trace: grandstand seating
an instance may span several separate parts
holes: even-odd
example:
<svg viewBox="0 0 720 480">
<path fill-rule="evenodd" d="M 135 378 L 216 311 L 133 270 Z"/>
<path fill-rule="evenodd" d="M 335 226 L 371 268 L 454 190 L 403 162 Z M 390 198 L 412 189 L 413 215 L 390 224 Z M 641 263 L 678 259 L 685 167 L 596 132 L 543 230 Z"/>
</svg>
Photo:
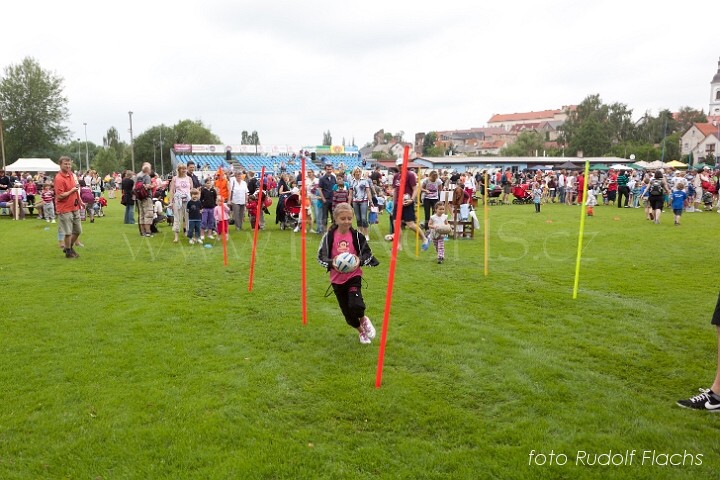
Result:
<svg viewBox="0 0 720 480">
<path fill-rule="evenodd" d="M 295 171 L 300 169 L 300 160 L 294 160 L 290 157 L 284 156 L 272 157 L 260 155 L 233 155 L 230 163 L 234 165 L 239 165 L 243 169 L 247 170 L 260 171 L 263 166 L 267 172 L 273 172 L 283 161 L 287 171 Z M 205 169 L 206 165 L 209 170 L 216 170 L 221 167 L 226 169 L 230 167 L 226 160 L 224 155 L 200 154 L 176 154 L 175 157 L 178 163 L 186 164 L 190 160 L 194 161 L 199 169 Z M 340 155 L 326 155 L 325 158 L 333 163 L 336 169 L 340 163 L 343 163 L 348 171 L 358 166 L 362 168 L 361 159 L 356 156 Z M 318 166 L 309 161 L 306 164 L 306 169 L 319 170 Z"/>
</svg>

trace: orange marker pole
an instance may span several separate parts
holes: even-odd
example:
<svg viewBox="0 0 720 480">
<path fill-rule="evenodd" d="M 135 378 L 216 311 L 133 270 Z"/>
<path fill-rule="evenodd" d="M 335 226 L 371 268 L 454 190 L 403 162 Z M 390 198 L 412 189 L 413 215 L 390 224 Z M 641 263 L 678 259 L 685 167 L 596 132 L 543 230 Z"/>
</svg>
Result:
<svg viewBox="0 0 720 480">
<path fill-rule="evenodd" d="M 221 221 L 226 229 L 228 230 L 222 235 L 224 266 L 228 266 L 227 249 L 227 237 L 229 233 L 229 225 L 225 225 L 224 222 L 227 220 L 225 216 L 225 211 L 226 205 L 224 199 L 221 199 Z"/>
<path fill-rule="evenodd" d="M 265 168 L 262 166 L 259 184 L 256 212 L 253 243 L 251 257 L 248 291 L 251 292 L 253 287 L 254 270 L 256 257 L 256 251 L 260 219 L 260 215 L 262 210 L 263 198 L 263 184 Z"/>
<path fill-rule="evenodd" d="M 395 220 L 394 233 L 389 269 L 388 281 L 385 298 L 385 305 L 377 367 L 375 388 L 380 388 L 381 386 L 384 360 L 390 313 L 395 275 L 398 248 L 401 232 L 401 228 L 403 201 L 403 193 L 405 189 L 407 176 L 407 167 L 409 155 L 409 146 L 405 146 L 403 154 L 403 162 L 400 170 L 401 176 L 399 188 L 397 197 L 394 202 L 394 208 Z"/>
<path fill-rule="evenodd" d="M 307 288 L 306 265 L 307 260 L 306 249 L 306 230 L 307 210 L 306 205 L 307 187 L 306 183 L 307 179 L 306 174 L 306 160 L 304 155 L 301 156 L 301 176 L 302 180 L 301 189 L 301 212 L 300 216 L 301 228 L 301 300 L 302 325 L 307 325 Z"/>
</svg>

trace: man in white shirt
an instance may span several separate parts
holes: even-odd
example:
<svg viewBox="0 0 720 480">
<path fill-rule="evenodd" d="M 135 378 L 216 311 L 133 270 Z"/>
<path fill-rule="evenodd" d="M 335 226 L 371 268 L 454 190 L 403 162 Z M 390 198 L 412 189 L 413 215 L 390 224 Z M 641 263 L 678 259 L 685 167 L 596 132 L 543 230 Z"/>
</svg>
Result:
<svg viewBox="0 0 720 480">
<path fill-rule="evenodd" d="M 566 173 L 563 168 L 558 176 L 557 185 L 559 201 L 561 204 L 565 203 L 566 185 Z"/>
<path fill-rule="evenodd" d="M 239 171 L 234 174 L 229 183 L 228 188 L 230 191 L 230 200 L 232 203 L 232 215 L 234 222 L 235 228 L 237 231 L 242 230 L 242 226 L 245 214 L 246 203 L 247 203 L 249 193 L 247 183 L 244 181 L 242 172 Z"/>
</svg>

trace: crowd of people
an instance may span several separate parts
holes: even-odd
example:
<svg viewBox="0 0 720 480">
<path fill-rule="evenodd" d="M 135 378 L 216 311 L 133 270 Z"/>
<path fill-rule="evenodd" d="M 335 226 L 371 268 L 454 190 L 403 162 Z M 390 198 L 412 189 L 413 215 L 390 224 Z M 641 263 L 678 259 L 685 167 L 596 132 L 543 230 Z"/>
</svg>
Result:
<svg viewBox="0 0 720 480">
<path fill-rule="evenodd" d="M 103 176 L 96 171 L 70 172 L 77 189 L 79 219 L 93 222 L 104 215 L 107 201 L 120 193 L 120 203 L 125 206 L 124 224 L 138 224 L 139 235 L 152 238 L 162 223 L 170 223 L 177 244 L 184 236 L 189 244 L 201 244 L 228 234 L 232 226 L 238 232 L 249 222 L 265 230 L 270 204 L 276 203 L 276 223 L 286 222 L 284 207 L 290 204 L 290 197 L 302 198 L 301 190 L 305 185 L 305 203 L 301 205 L 294 225 L 296 233 L 305 221 L 309 231 L 322 235 L 333 222 L 333 211 L 339 204 L 346 203 L 351 207 L 357 231 L 369 242 L 369 226 L 379 223 L 381 215 L 388 215 L 390 235 L 394 234 L 395 206 L 401 205 L 400 213 L 403 226 L 421 237 L 423 250 L 434 244 L 441 263 L 444 235 L 437 234 L 436 227 L 445 225 L 460 204 L 470 208 L 484 197 L 487 181 L 488 195 L 501 204 L 508 204 L 524 190 L 538 213 L 542 204 L 576 205 L 582 201 L 583 190 L 587 190 L 586 202 L 588 215 L 594 215 L 596 206 L 603 205 L 621 208 L 644 208 L 647 219 L 659 224 L 664 208 L 673 208 L 675 225 L 679 225 L 683 213 L 717 210 L 720 172 L 708 169 L 640 171 L 628 170 L 590 171 L 587 181 L 582 171 L 562 170 L 514 171 L 510 168 L 473 171 L 427 170 L 422 174 L 409 170 L 404 192 L 399 192 L 400 180 L 399 167 L 348 170 L 323 158 L 319 174 L 308 168 L 305 180 L 300 173 L 259 174 L 250 170 L 204 172 L 199 175 L 193 162 L 178 165 L 175 174 L 164 178 L 153 172 L 150 163 L 143 164 L 140 172 L 113 172 Z M 66 192 L 58 190 L 57 179 L 66 174 L 62 171 L 53 179 L 46 174 L 8 173 L 0 170 L 0 209 L 22 219 L 28 213 L 54 224 L 60 213 L 58 197 Z M 451 192 L 452 208 L 445 201 L 441 212 L 437 211 L 443 192 Z M 257 203 L 261 188 L 265 199 L 259 209 Z M 416 218 L 416 202 L 421 206 L 421 219 Z"/>
</svg>

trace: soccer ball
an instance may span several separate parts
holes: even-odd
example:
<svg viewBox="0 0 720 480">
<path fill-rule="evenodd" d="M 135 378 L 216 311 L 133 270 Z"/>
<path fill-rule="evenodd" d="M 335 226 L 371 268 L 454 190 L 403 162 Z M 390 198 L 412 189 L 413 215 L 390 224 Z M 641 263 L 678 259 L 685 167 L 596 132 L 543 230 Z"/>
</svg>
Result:
<svg viewBox="0 0 720 480">
<path fill-rule="evenodd" d="M 394 240 L 392 239 L 394 238 L 392 234 L 387 234 L 386 236 L 385 234 L 384 240 L 389 242 Z"/>
<path fill-rule="evenodd" d="M 344 252 L 337 255 L 333 260 L 333 265 L 335 269 L 341 273 L 350 273 L 354 271 L 359 265 L 359 261 L 358 257 L 348 252 Z"/>
</svg>

